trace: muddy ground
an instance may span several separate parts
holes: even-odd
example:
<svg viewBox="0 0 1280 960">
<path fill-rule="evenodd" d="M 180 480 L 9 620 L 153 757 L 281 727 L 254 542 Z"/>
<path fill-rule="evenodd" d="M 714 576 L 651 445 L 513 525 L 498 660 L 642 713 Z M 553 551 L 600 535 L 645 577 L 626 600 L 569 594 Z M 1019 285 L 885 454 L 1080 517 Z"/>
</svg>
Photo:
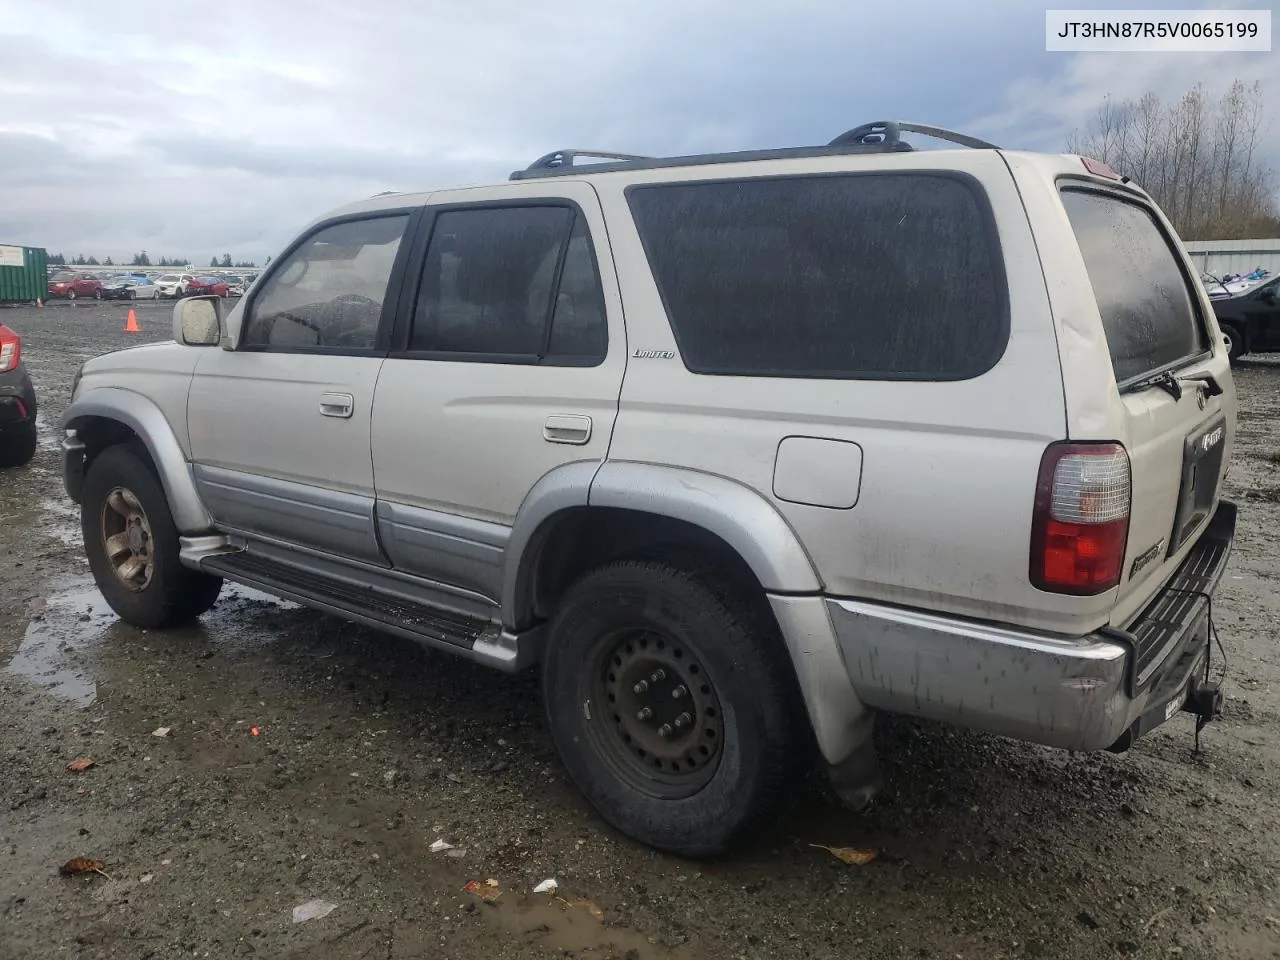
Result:
<svg viewBox="0 0 1280 960">
<path fill-rule="evenodd" d="M 1248 362 L 1238 372 L 1241 429 L 1227 488 L 1243 507 L 1236 551 L 1215 611 L 1229 672 L 1226 718 L 1203 731 L 1201 754 L 1193 756 L 1193 720 L 1182 714 L 1124 755 L 1073 755 L 901 719 L 880 724 L 888 787 L 875 811 L 857 816 L 834 807 L 817 784 L 797 786 L 792 810 L 762 842 L 715 863 L 686 863 L 637 846 L 604 827 L 569 784 L 553 752 L 533 677 L 510 678 L 244 590 L 231 589 L 197 628 L 151 634 L 121 625 L 100 601 L 80 553 L 77 518 L 61 493 L 56 428 L 76 368 L 86 357 L 169 334 L 169 307 L 140 305 L 141 334 L 125 334 L 119 304 L 1 310 L 0 320 L 20 330 L 42 405 L 40 453 L 30 468 L 0 472 L 0 959 L 14 958 L 510 958 L 938 958 L 1280 958 L 1280 590 L 1280 363 Z M 854 846 L 880 852 L 868 866 L 847 866 L 811 844 Z M 292 908 L 318 897 L 338 905 L 324 918 L 293 924 Z M 74 856 L 100 859 L 105 873 L 63 878 L 57 867 Z M 492 905 L 462 890 L 465 883 L 493 878 L 503 893 Z M 551 876 L 559 881 L 559 901 L 529 891 Z M 96 765 L 77 775 L 66 764 L 83 756 Z M 443 837 L 460 856 L 429 851 Z"/>
</svg>

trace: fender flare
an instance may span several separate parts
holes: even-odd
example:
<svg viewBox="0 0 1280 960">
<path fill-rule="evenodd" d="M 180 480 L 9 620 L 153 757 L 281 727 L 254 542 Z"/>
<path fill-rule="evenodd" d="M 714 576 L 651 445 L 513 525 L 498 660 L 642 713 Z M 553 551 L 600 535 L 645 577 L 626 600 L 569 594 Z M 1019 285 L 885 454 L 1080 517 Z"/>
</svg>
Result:
<svg viewBox="0 0 1280 960">
<path fill-rule="evenodd" d="M 790 658 L 822 754 L 829 763 L 843 762 L 870 734 L 870 715 L 851 685 L 822 596 L 823 584 L 798 537 L 774 505 L 754 490 L 730 478 L 692 470 L 635 462 L 609 460 L 573 463 L 550 471 L 531 490 L 517 514 L 504 560 L 502 611 L 504 626 L 516 628 L 521 610 L 527 609 L 531 565 L 539 548 L 538 539 L 550 530 L 557 515 L 574 508 L 599 507 L 627 509 L 687 522 L 717 536 L 743 559 L 767 594 Z"/>
<path fill-rule="evenodd" d="M 163 486 L 175 524 L 180 534 L 189 535 L 209 531 L 213 526 L 213 521 L 198 494 L 191 466 L 168 420 L 156 404 L 141 394 L 117 387 L 100 387 L 89 390 L 74 400 L 62 418 L 62 428 L 66 431 L 76 431 L 90 418 L 115 421 L 131 429 L 147 448 Z"/>
<path fill-rule="evenodd" d="M 763 496 L 743 484 L 721 476 L 685 469 L 637 462 L 611 461 L 579 461 L 557 467 L 543 476 L 524 498 L 513 525 L 504 560 L 502 603 L 503 623 L 510 628 L 518 626 L 519 611 L 525 608 L 531 547 L 558 514 L 570 509 L 590 506 L 621 508 L 687 522 L 719 537 L 745 561 L 767 593 L 816 594 L 823 589 L 809 556 L 785 519 Z"/>
</svg>

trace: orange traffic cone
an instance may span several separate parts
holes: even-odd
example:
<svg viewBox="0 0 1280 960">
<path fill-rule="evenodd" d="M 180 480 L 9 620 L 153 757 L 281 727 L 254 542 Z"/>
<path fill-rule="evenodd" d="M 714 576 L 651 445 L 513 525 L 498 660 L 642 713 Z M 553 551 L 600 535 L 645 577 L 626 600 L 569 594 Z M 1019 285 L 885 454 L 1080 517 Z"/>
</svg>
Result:
<svg viewBox="0 0 1280 960">
<path fill-rule="evenodd" d="M 124 329 L 125 333 L 134 333 L 141 332 L 140 325 L 139 327 L 134 309 L 130 308 L 128 315 L 127 322 Z"/>
</svg>

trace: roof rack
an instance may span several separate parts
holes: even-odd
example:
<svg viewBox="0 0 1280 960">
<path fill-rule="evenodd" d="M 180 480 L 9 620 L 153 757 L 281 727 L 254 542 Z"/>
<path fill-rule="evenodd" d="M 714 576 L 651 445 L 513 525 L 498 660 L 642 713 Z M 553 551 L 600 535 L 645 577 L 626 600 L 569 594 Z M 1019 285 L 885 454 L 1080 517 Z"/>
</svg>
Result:
<svg viewBox="0 0 1280 960">
<path fill-rule="evenodd" d="M 634 161 L 655 159 L 651 157 L 632 154 L 572 148 L 559 150 L 545 155 L 536 160 L 528 167 L 526 171 L 545 170 L 553 170 L 565 167 L 573 167 L 577 157 L 592 157 L 600 159 L 619 161 Z"/>
<path fill-rule="evenodd" d="M 976 149 L 998 149 L 995 145 L 963 134 L 937 127 L 898 121 L 877 121 L 850 129 L 824 146 L 808 146 L 657 158 L 616 152 L 575 149 L 558 150 L 540 157 L 526 168 L 512 173 L 509 179 L 518 180 L 567 175 L 583 170 L 574 163 L 576 157 L 592 157 L 608 161 L 589 165 L 590 172 L 605 172 L 765 160 L 843 155 L 863 153 L 910 152 L 915 148 L 901 138 L 901 132 L 914 132 Z"/>
<path fill-rule="evenodd" d="M 848 144 L 864 144 L 877 143 L 893 145 L 902 143 L 901 132 L 913 132 L 976 149 L 1000 149 L 995 145 L 977 138 L 939 127 L 899 121 L 881 121 L 861 125 L 845 132 L 831 141 L 828 146 L 840 146 Z"/>
</svg>

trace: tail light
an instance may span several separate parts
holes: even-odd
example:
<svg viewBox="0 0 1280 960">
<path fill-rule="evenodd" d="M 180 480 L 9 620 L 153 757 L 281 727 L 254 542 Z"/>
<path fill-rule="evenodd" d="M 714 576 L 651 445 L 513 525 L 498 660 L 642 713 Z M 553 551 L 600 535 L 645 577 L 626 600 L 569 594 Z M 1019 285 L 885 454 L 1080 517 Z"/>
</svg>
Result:
<svg viewBox="0 0 1280 960">
<path fill-rule="evenodd" d="M 21 358 L 21 339 L 12 329 L 0 324 L 0 373 L 8 372 L 16 368 Z"/>
<path fill-rule="evenodd" d="M 1030 579 L 1035 587 L 1050 592 L 1078 595 L 1096 595 L 1116 587 L 1121 579 L 1130 517 L 1131 473 L 1129 458 L 1123 446 L 1113 443 L 1088 444 L 1061 443 L 1048 446 L 1041 461 L 1034 507 L 1031 542 Z"/>
</svg>

